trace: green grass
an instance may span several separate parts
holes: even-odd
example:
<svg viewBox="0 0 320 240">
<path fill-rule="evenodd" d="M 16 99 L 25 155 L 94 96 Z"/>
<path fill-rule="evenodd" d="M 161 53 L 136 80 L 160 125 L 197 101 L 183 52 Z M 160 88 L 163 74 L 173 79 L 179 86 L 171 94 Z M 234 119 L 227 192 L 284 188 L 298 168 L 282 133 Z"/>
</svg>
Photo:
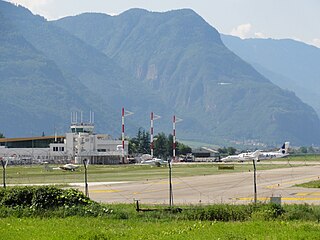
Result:
<svg viewBox="0 0 320 240">
<path fill-rule="evenodd" d="M 312 181 L 300 184 L 299 184 L 294 185 L 298 187 L 311 188 L 320 188 L 320 180 L 314 180 L 316 181 Z"/>
<path fill-rule="evenodd" d="M 199 239 L 318 239 L 320 228 L 319 224 L 312 222 L 274 221 L 221 222 L 211 221 L 177 221 L 173 220 L 169 221 L 157 220 L 150 221 L 140 220 L 118 220 L 102 218 L 85 217 L 70 217 L 66 218 L 51 218 L 47 219 L 35 218 L 10 218 L 0 219 L 0 233 L 1 239 L 11 240 L 22 239 L 107 239 L 180 239 L 188 240 Z"/>
<path fill-rule="evenodd" d="M 307 154 L 309 155 L 289 155 L 288 157 L 284 158 L 280 158 L 276 160 L 271 160 L 274 161 L 298 161 L 307 162 L 320 161 L 320 155 L 318 154 L 309 154 L 311 155 Z"/>
<path fill-rule="evenodd" d="M 168 168 L 165 166 L 158 167 L 147 165 L 90 165 L 88 169 L 88 178 L 89 182 L 129 181 L 137 181 L 155 179 L 167 179 L 168 173 Z M 77 182 L 83 182 L 84 176 L 84 171 L 83 167 L 74 172 L 59 170 L 55 170 L 49 171 L 45 170 L 44 166 L 34 165 L 30 166 L 8 166 L 6 170 L 6 184 L 43 184 L 48 183 L 65 184 Z M 173 167 L 173 177 L 181 177 L 218 174 L 224 173 L 243 172 L 252 171 L 253 167 L 251 163 L 237 164 L 234 165 L 234 170 L 218 170 L 218 165 L 211 163 L 205 163 L 203 164 L 175 164 Z M 290 167 L 288 164 L 257 164 L 257 170 L 263 170 L 279 168 Z M 1 173 L 1 183 L 2 177 L 2 171 Z"/>
</svg>

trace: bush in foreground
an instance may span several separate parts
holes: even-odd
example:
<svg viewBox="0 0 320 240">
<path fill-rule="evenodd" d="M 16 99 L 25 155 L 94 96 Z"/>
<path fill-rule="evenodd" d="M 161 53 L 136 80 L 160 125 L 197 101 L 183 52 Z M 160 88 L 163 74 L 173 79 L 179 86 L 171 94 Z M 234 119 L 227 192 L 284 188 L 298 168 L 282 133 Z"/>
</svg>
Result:
<svg viewBox="0 0 320 240">
<path fill-rule="evenodd" d="M 72 189 L 63 189 L 53 186 L 43 186 L 41 187 L 15 187 L 4 189 L 0 189 L 0 218 L 12 216 L 15 217 L 41 217 L 45 218 L 56 217 L 83 216 L 104 217 L 115 219 L 128 220 L 139 219 L 145 221 L 185 220 L 208 221 L 221 221 L 225 222 L 232 221 L 263 220 L 295 220 L 316 221 L 320 222 L 320 206 L 308 205 L 291 205 L 263 204 L 233 205 L 223 204 L 203 206 L 187 206 L 181 207 L 182 211 L 175 211 L 175 209 L 170 209 L 166 206 L 152 206 L 150 209 L 147 205 L 142 208 L 152 211 L 136 212 L 134 204 L 100 204 L 91 200 L 78 190 Z"/>
</svg>

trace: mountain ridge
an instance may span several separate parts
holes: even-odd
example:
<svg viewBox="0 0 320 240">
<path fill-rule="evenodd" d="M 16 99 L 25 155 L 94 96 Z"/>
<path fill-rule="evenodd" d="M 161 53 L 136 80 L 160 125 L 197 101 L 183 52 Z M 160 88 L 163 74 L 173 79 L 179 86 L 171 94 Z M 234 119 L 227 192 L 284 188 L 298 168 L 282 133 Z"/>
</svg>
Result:
<svg viewBox="0 0 320 240">
<path fill-rule="evenodd" d="M 298 144 L 305 143 L 310 144 L 319 141 L 320 125 L 319 119 L 311 108 L 299 100 L 295 95 L 276 86 L 236 55 L 227 49 L 221 40 L 219 33 L 192 10 L 179 10 L 156 14 L 143 10 L 129 10 L 117 16 L 112 16 L 92 13 L 73 17 L 69 17 L 56 21 L 47 21 L 40 17 L 35 17 L 28 11 L 18 10 L 14 7 L 9 11 L 1 11 L 3 2 L 0 2 L 0 13 L 10 20 L 20 34 L 46 59 L 58 68 L 54 72 L 46 71 L 43 80 L 53 79 L 61 71 L 60 84 L 62 89 L 57 92 L 65 96 L 65 102 L 55 101 L 54 92 L 58 86 L 51 89 L 45 98 L 41 92 L 40 85 L 31 77 L 27 77 L 35 86 L 21 97 L 26 100 L 30 94 L 54 103 L 59 106 L 47 109 L 53 116 L 64 116 L 73 109 L 80 109 L 81 105 L 101 112 L 101 118 L 97 120 L 101 130 L 120 136 L 120 108 L 123 106 L 136 114 L 126 120 L 131 135 L 141 126 L 150 126 L 149 114 L 152 110 L 163 118 L 155 123 L 157 131 L 172 132 L 172 115 L 175 114 L 185 120 L 179 124 L 179 136 L 183 139 L 191 139 L 224 143 L 236 140 L 252 140 L 276 145 L 286 140 Z M 31 106 L 22 101 L 22 107 L 35 114 L 39 108 L 39 101 L 31 101 Z M 16 75 L 2 72 L 0 62 L 0 76 L 14 77 Z M 3 101 L 8 102 L 8 94 L 4 94 Z M 8 55 L 3 62 L 10 62 Z M 32 120 L 34 116 L 28 114 L 28 119 Z M 28 65 L 20 63 L 21 69 Z M 8 87 L 12 87 L 12 82 L 8 82 Z M 41 115 L 41 119 L 45 121 L 45 115 Z M 16 15 L 27 14 L 17 18 Z M 34 94 L 31 90 L 38 90 Z"/>
</svg>

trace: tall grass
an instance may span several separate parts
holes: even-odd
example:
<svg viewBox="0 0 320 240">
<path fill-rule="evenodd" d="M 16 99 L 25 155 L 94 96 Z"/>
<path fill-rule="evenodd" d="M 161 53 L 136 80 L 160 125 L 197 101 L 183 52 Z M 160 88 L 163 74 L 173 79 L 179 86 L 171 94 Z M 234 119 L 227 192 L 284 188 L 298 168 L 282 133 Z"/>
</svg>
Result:
<svg viewBox="0 0 320 240">
<path fill-rule="evenodd" d="M 110 240 L 115 239 L 142 239 L 146 240 L 163 239 L 181 239 L 185 240 L 204 239 L 318 239 L 320 229 L 320 225 L 310 222 L 265 221 L 228 222 L 208 221 L 175 220 L 163 221 L 144 221 L 135 219 L 129 220 L 119 220 L 91 217 L 79 217 L 57 218 L 44 219 L 36 218 L 19 218 L 10 218 L 0 219 L 0 233 L 1 239 L 11 240 L 24 239 L 39 239 L 43 240 L 50 239 L 106 239 Z"/>
</svg>

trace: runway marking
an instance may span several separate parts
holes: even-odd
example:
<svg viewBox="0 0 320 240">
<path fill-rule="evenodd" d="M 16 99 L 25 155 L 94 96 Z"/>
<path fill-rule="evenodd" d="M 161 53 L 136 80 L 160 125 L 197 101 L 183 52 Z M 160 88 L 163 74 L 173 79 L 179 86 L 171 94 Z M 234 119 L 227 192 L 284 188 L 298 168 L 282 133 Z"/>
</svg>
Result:
<svg viewBox="0 0 320 240">
<path fill-rule="evenodd" d="M 168 181 L 160 181 L 158 182 L 152 183 L 148 182 L 143 184 L 154 184 L 152 185 L 159 184 L 163 184 L 168 185 Z M 175 184 L 179 184 L 182 182 L 174 182 L 173 180 L 172 184 L 177 185 Z"/>
<path fill-rule="evenodd" d="M 286 182 L 285 182 L 277 184 L 270 185 L 265 187 L 265 188 L 272 189 L 278 188 L 283 186 L 284 185 L 293 184 L 298 183 L 302 181 L 310 181 L 315 179 L 316 178 L 317 181 L 319 178 L 320 177 L 311 177 L 309 178 L 302 179 Z"/>
<path fill-rule="evenodd" d="M 320 196 L 320 192 L 302 192 L 294 194 L 296 196 Z"/>
<path fill-rule="evenodd" d="M 92 190 L 89 192 L 96 193 L 109 193 L 122 192 L 119 190 Z"/>
</svg>

